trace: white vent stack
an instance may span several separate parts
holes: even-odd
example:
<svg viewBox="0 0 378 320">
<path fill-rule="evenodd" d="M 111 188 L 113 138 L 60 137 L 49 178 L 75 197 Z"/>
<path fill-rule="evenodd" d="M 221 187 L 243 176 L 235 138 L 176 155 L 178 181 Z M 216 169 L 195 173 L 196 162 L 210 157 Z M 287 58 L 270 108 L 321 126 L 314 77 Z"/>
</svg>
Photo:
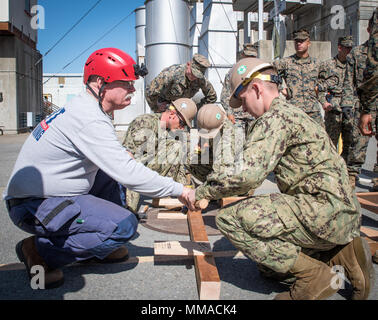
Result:
<svg viewBox="0 0 378 320">
<path fill-rule="evenodd" d="M 136 62 L 140 65 L 145 62 L 145 38 L 146 16 L 146 11 L 145 6 L 140 6 L 142 7 L 139 7 L 134 10 L 135 14 L 135 21 L 136 43 L 136 57 L 137 61 Z"/>
<path fill-rule="evenodd" d="M 233 10 L 232 0 L 204 0 L 203 7 L 203 18 L 201 34 L 199 40 L 199 53 L 207 57 L 211 64 L 207 71 L 207 77 L 216 90 L 218 103 L 220 100 L 220 96 L 222 88 L 222 83 L 226 74 L 236 61 L 237 43 L 237 25 L 236 16 Z"/>
<path fill-rule="evenodd" d="M 194 3 L 192 8 L 190 12 L 190 42 L 192 46 L 191 52 L 191 56 L 192 58 L 194 54 L 198 53 L 199 41 L 200 34 L 202 26 L 203 14 L 203 3 L 201 2 L 197 2 L 195 3 Z"/>
<path fill-rule="evenodd" d="M 146 66 L 149 72 L 145 79 L 146 85 L 159 74 L 161 70 L 174 64 L 180 64 L 185 63 L 190 60 L 189 25 L 190 8 L 187 2 L 183 0 L 145 0 L 146 14 L 146 56 L 145 60 Z"/>
</svg>

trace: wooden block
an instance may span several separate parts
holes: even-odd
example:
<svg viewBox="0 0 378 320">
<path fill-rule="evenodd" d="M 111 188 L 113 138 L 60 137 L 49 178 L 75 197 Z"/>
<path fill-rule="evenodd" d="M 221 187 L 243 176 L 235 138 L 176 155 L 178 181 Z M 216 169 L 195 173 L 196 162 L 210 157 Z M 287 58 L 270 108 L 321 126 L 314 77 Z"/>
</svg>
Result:
<svg viewBox="0 0 378 320">
<path fill-rule="evenodd" d="M 200 300 L 218 300 L 220 296 L 220 279 L 213 254 L 208 254 L 204 256 L 194 256 L 197 285 Z M 191 240 L 193 241 L 208 242 L 208 238 L 202 216 L 201 211 L 192 211 L 188 210 L 188 222 Z"/>
<path fill-rule="evenodd" d="M 181 220 L 185 220 L 187 219 L 187 215 L 179 212 L 175 212 L 171 211 L 169 212 L 159 212 L 157 216 L 158 219 L 166 219 Z"/>
<path fill-rule="evenodd" d="M 361 226 L 360 230 L 363 234 L 367 236 L 363 238 L 368 242 L 370 248 L 371 254 L 374 255 L 376 251 L 377 249 L 378 251 L 378 231 L 373 229 Z"/>
<path fill-rule="evenodd" d="M 372 238 L 377 238 L 378 241 L 378 230 L 373 229 L 366 227 L 361 226 L 360 231 L 364 233 L 367 237 Z"/>
<path fill-rule="evenodd" d="M 234 202 L 247 198 L 245 197 L 225 197 L 227 198 L 222 198 L 220 201 L 220 206 L 223 207 Z"/>
<path fill-rule="evenodd" d="M 160 242 L 155 240 L 154 247 L 154 255 L 167 255 L 180 256 L 184 255 L 189 256 L 193 256 L 204 255 L 211 252 L 211 247 L 209 242 L 203 242 L 181 241 L 164 241 Z"/>
<path fill-rule="evenodd" d="M 204 256 L 195 256 L 195 268 L 197 284 L 199 296 L 200 300 L 219 300 L 220 296 L 220 280 L 214 257 L 211 255 L 206 255 Z"/>
<path fill-rule="evenodd" d="M 189 210 L 187 215 L 188 217 L 188 222 L 191 239 L 192 241 L 196 241 L 203 242 L 209 241 L 208 238 L 203 220 L 201 211 L 191 211 Z"/>
<path fill-rule="evenodd" d="M 375 253 L 378 249 L 378 242 L 373 240 L 372 239 L 368 237 L 364 237 L 364 239 L 368 242 L 372 256 L 376 254 Z"/>
<path fill-rule="evenodd" d="M 162 198 L 158 199 L 153 199 L 152 204 L 153 207 L 164 207 L 168 209 L 181 208 L 184 206 L 178 199 L 172 198 Z"/>
<path fill-rule="evenodd" d="M 358 201 L 360 202 L 361 207 L 368 210 L 378 214 L 378 192 L 368 192 L 364 193 L 356 193 Z"/>
</svg>

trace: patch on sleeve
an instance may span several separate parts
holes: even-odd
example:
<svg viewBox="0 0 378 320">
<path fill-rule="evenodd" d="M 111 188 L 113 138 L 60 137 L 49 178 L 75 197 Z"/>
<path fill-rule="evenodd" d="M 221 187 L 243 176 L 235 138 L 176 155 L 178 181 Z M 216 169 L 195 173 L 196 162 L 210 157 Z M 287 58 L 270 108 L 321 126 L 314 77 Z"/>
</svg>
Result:
<svg viewBox="0 0 378 320">
<path fill-rule="evenodd" d="M 36 141 L 40 141 L 39 140 L 47 130 L 49 127 L 49 123 L 50 123 L 59 115 L 64 113 L 66 109 L 62 108 L 57 111 L 53 113 L 47 117 L 36 126 L 32 133 L 32 134 Z"/>
</svg>

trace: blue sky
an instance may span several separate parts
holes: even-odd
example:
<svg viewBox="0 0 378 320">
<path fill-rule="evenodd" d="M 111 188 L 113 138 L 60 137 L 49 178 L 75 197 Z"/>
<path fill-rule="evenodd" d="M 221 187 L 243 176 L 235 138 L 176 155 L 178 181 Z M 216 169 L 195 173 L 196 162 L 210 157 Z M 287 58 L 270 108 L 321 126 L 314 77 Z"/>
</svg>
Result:
<svg viewBox="0 0 378 320">
<path fill-rule="evenodd" d="M 114 26 L 138 7 L 143 6 L 145 0 L 102 0 L 60 43 L 43 58 L 43 73 L 81 73 L 85 62 L 89 55 L 94 51 L 100 48 L 107 47 L 116 47 L 127 52 L 135 59 L 135 13 L 133 13 L 116 28 L 94 46 L 89 49 L 67 67 L 65 66 L 95 42 Z M 38 4 L 44 7 L 45 11 L 45 29 L 38 30 L 38 39 L 37 48 L 43 56 L 98 0 L 38 0 Z"/>
</svg>

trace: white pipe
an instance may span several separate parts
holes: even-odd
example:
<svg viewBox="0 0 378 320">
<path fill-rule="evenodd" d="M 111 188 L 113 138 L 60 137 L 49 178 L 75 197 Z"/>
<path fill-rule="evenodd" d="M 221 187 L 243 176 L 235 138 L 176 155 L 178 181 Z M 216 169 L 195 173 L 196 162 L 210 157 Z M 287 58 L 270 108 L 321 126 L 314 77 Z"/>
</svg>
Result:
<svg viewBox="0 0 378 320">
<path fill-rule="evenodd" d="M 263 0 L 259 0 L 258 5 L 258 40 L 263 40 Z"/>
</svg>

